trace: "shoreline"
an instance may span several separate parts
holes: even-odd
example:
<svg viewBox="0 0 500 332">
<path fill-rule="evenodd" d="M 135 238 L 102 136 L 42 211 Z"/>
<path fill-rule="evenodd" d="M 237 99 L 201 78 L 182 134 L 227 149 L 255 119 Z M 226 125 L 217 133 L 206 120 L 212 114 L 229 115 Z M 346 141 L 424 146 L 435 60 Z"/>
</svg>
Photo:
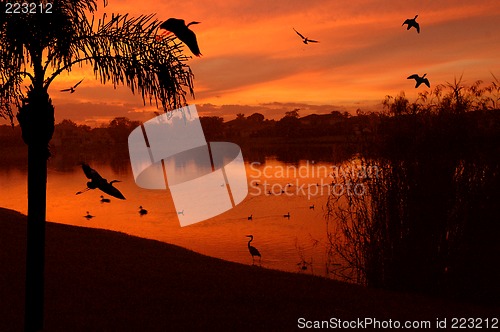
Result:
<svg viewBox="0 0 500 332">
<path fill-rule="evenodd" d="M 372 289 L 315 276 L 272 270 L 230 262 L 202 255 L 180 247 L 155 240 L 144 239 L 118 232 L 48 222 L 46 231 L 45 306 L 45 331 L 86 331 L 90 330 L 157 331 L 184 329 L 221 330 L 286 330 L 297 329 L 298 319 L 302 317 L 308 320 L 328 320 L 332 318 L 347 320 L 367 317 L 397 320 L 428 320 L 434 323 L 436 318 L 471 317 L 493 318 L 499 309 L 412 294 Z M 26 216 L 14 211 L 0 208 L 0 286 L 2 297 L 0 304 L 0 331 L 21 330 L 23 325 L 26 230 Z"/>
</svg>

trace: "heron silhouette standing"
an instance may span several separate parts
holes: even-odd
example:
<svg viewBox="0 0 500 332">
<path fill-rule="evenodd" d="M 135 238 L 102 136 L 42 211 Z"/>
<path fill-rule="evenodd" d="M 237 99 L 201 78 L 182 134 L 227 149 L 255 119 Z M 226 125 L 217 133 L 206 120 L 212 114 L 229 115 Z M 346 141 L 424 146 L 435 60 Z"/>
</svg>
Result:
<svg viewBox="0 0 500 332">
<path fill-rule="evenodd" d="M 164 29 L 171 32 L 175 34 L 175 36 L 185 44 L 186 44 L 191 51 L 196 57 L 202 55 L 200 51 L 195 33 L 191 30 L 189 28 L 190 25 L 198 24 L 201 22 L 193 21 L 186 25 L 184 20 L 174 18 L 170 18 L 164 22 L 160 25 L 160 29 Z"/>
<path fill-rule="evenodd" d="M 428 74 L 425 73 L 421 78 L 418 74 L 414 74 L 406 78 L 409 79 L 415 79 L 416 83 L 415 88 L 417 88 L 423 83 L 429 87 L 430 89 L 430 84 L 428 79 L 424 77 Z"/>
<path fill-rule="evenodd" d="M 418 15 L 414 15 L 416 16 L 412 19 L 407 19 L 403 22 L 402 26 L 406 24 L 409 26 L 407 26 L 407 30 L 408 30 L 413 27 L 417 30 L 417 33 L 420 33 L 420 28 L 419 23 L 416 22 L 416 17 L 417 19 Z"/>
<path fill-rule="evenodd" d="M 86 163 L 81 163 L 83 171 L 87 178 L 91 180 L 87 182 L 87 187 L 83 190 L 76 193 L 76 195 L 81 194 L 89 190 L 98 189 L 109 195 L 119 199 L 126 199 L 123 195 L 118 189 L 113 186 L 113 183 L 121 181 L 115 180 L 109 182 L 101 176 L 98 172 L 93 169 Z"/>
<path fill-rule="evenodd" d="M 304 37 L 303 35 L 293 28 L 293 29 L 297 34 L 298 35 L 302 38 L 302 42 L 307 45 L 309 43 L 317 43 L 320 41 L 309 39 L 308 37 Z"/>
<path fill-rule="evenodd" d="M 252 265 L 254 265 L 254 257 L 257 256 L 259 257 L 259 265 L 261 262 L 261 255 L 257 248 L 254 247 L 249 244 L 253 241 L 253 235 L 247 235 L 250 239 L 248 242 L 248 248 L 250 253 L 252 257 Z"/>
</svg>

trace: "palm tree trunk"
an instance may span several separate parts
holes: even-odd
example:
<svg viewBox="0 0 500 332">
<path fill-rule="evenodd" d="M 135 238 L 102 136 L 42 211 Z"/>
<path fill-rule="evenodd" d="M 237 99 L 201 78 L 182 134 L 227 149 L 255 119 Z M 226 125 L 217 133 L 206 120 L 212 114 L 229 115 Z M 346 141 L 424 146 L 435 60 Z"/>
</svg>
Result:
<svg viewBox="0 0 500 332">
<path fill-rule="evenodd" d="M 26 282 L 25 305 L 25 332 L 38 331 L 43 329 L 44 301 L 44 272 L 45 250 L 45 230 L 46 208 L 46 191 L 47 169 L 47 147 L 31 144 L 28 148 L 28 207 L 27 230 Z"/>
<path fill-rule="evenodd" d="M 25 302 L 25 332 L 39 331 L 43 329 L 44 303 L 44 278 L 45 244 L 46 198 L 47 174 L 47 160 L 49 156 L 48 144 L 54 131 L 54 109 L 47 93 L 42 87 L 30 89 L 17 116 L 22 129 L 23 139 L 28 146 L 28 203 L 27 236 L 26 275 Z"/>
</svg>

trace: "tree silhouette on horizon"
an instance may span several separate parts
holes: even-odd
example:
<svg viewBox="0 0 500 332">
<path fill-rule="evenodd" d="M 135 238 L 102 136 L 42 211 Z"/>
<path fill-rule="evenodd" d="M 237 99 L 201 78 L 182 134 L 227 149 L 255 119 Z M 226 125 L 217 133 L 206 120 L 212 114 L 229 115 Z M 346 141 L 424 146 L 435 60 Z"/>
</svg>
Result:
<svg viewBox="0 0 500 332">
<path fill-rule="evenodd" d="M 173 36 L 160 39 L 156 37 L 161 22 L 152 15 L 142 15 L 135 18 L 119 14 L 105 15 L 97 19 L 98 0 L 52 0 L 52 13 L 41 13 L 40 8 L 47 2 L 37 1 L 37 14 L 10 14 L 0 11 L 0 116 L 9 120 L 13 126 L 16 117 L 22 129 L 22 137 L 28 148 L 28 202 L 25 311 L 25 331 L 40 331 L 43 327 L 44 278 L 47 163 L 50 153 L 48 146 L 54 131 L 54 107 L 48 92 L 50 85 L 60 74 L 72 72 L 73 66 L 92 66 L 96 78 L 103 84 L 110 83 L 114 86 L 125 85 L 142 97 L 144 103 L 153 104 L 166 110 L 185 105 L 187 93 L 194 94 L 192 81 L 193 76 L 179 45 L 172 42 Z M 103 0 L 103 7 L 108 4 Z"/>
</svg>

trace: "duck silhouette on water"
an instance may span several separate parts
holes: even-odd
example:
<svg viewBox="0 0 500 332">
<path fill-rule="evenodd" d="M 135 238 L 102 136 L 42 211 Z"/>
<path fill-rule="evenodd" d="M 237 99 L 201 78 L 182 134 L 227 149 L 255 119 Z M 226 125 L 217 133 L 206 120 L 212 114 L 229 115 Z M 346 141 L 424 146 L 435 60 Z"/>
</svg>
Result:
<svg viewBox="0 0 500 332">
<path fill-rule="evenodd" d="M 148 211 L 141 206 L 139 206 L 139 214 L 142 216 L 148 214 Z"/>
<path fill-rule="evenodd" d="M 109 198 L 106 198 L 102 195 L 100 196 L 101 200 L 100 199 L 101 203 L 109 203 L 111 202 Z"/>
</svg>

